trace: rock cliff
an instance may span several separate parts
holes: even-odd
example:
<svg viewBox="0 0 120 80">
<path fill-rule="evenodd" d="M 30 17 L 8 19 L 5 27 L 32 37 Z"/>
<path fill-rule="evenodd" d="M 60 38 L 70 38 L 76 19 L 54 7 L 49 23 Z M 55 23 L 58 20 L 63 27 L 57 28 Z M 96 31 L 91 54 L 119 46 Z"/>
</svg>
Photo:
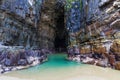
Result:
<svg viewBox="0 0 120 80">
<path fill-rule="evenodd" d="M 80 50 L 76 52 L 80 53 L 80 55 L 76 57 L 78 61 L 82 60 L 83 63 L 87 63 L 94 64 L 101 66 L 112 66 L 112 68 L 120 69 L 119 68 L 119 62 L 120 64 L 119 55 L 119 44 L 120 38 L 119 40 L 120 20 L 120 0 L 84 0 L 76 0 L 82 3 L 79 5 L 74 3 L 77 2 L 73 0 L 74 1 L 67 0 L 71 2 L 71 4 L 69 4 L 73 7 L 70 7 L 70 15 L 73 12 L 77 12 L 72 14 L 74 15 L 70 20 L 72 21 L 68 23 L 68 24 L 72 24 L 70 25 L 66 26 L 73 29 L 71 30 L 76 30 L 72 27 L 76 27 L 73 24 L 77 24 L 77 22 L 71 20 L 74 18 L 77 20 L 79 20 L 75 17 L 78 16 L 77 13 L 78 12 L 79 13 L 77 9 L 81 10 L 82 9 L 81 13 L 83 12 L 84 14 L 79 18 L 81 22 L 82 19 L 84 25 L 81 24 L 76 26 L 80 29 L 79 30 L 74 32 L 70 32 L 70 38 L 71 36 L 70 43 L 70 48 L 73 47 L 73 51 L 77 50 L 76 47 L 77 45 L 79 49 Z M 67 14 L 68 17 L 72 17 L 73 16 L 70 16 Z M 82 5 L 80 9 L 80 7 L 77 7 L 81 5 Z M 85 60 L 84 62 L 84 59 L 87 59 L 87 61 Z M 68 4 L 67 4 L 68 6 L 70 5 Z M 74 7 L 75 4 L 75 9 Z M 96 61 L 97 58 L 97 63 Z"/>
<path fill-rule="evenodd" d="M 120 0 L 0 0 L 0 41 L 2 45 L 9 46 L 21 46 L 26 49 L 53 49 L 57 46 L 54 45 L 62 42 L 62 41 L 68 44 L 69 44 L 69 48 L 75 48 L 74 52 L 72 53 L 78 54 L 76 53 L 81 53 L 82 57 L 76 56 L 83 59 L 86 55 L 88 59 L 92 57 L 92 58 L 97 59 L 97 62 L 92 60 L 92 64 L 108 66 L 112 66 L 114 68 L 119 69 L 120 67 L 119 62 L 120 64 L 120 55 L 119 47 L 120 49 L 119 43 L 120 39 Z M 62 38 L 56 43 L 55 44 L 56 37 L 57 35 L 57 38 Z M 18 63 L 25 62 L 22 60 Z M 59 10 L 60 6 L 61 7 L 63 8 Z M 62 18 L 61 20 L 61 14 L 64 19 Z M 84 61 L 82 62 L 89 63 L 85 61 Z M 78 49 L 76 49 L 77 45 Z"/>
<path fill-rule="evenodd" d="M 18 46 L 22 46 L 28 49 L 31 48 L 37 47 L 42 48 L 54 48 L 54 37 L 55 31 L 54 18 L 55 12 L 54 14 L 55 3 L 57 3 L 53 0 L 52 0 L 49 2 L 46 0 L 47 1 L 37 0 L 36 1 L 30 0 L 22 0 L 24 1 L 18 0 L 10 0 L 12 1 L 7 0 L 3 0 L 1 1 L 0 10 L 0 19 L 1 23 L 0 24 L 0 42 L 1 42 L 5 45 Z"/>
</svg>

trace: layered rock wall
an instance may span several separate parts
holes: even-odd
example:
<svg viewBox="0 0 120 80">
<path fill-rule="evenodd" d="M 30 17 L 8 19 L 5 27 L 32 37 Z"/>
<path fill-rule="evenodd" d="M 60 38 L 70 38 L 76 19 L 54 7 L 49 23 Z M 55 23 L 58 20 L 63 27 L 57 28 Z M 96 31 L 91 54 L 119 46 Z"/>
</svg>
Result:
<svg viewBox="0 0 120 80">
<path fill-rule="evenodd" d="M 97 37 L 101 37 L 99 36 L 103 35 L 103 33 L 107 36 L 105 37 L 111 38 L 114 33 L 114 32 L 119 30 L 119 17 L 120 19 L 119 15 L 120 17 L 119 7 L 119 3 L 120 1 L 118 0 L 113 1 L 111 0 L 105 0 L 99 1 L 99 0 L 96 2 L 89 2 L 88 0 L 88 4 L 89 5 L 85 5 L 88 7 L 86 11 L 85 12 L 87 16 L 86 17 L 86 25 L 85 29 L 84 27 L 85 31 L 86 32 L 83 32 L 82 28 L 80 31 L 80 34 L 82 34 L 84 33 L 84 35 L 84 38 L 82 37 L 81 42 L 82 41 L 92 38 Z M 90 5 L 91 3 L 91 6 L 88 6 Z M 82 35 L 80 36 L 83 36 L 83 35 Z M 91 7 L 92 6 L 94 7 Z"/>
<path fill-rule="evenodd" d="M 3 10 L 0 10 L 1 14 L 0 12 L 1 18 L 0 17 L 1 23 L 1 27 L 0 25 L 1 30 L 0 35 L 1 33 L 0 37 L 1 35 L 0 39 L 3 43 L 4 45 L 19 46 L 24 46 L 30 48 L 30 46 L 32 46 L 35 44 L 31 42 L 35 42 L 34 39 L 35 31 L 33 31 L 34 27 L 33 27 L 34 25 L 30 23 L 27 23 L 26 20 L 19 16 L 15 14 L 13 14 Z"/>
<path fill-rule="evenodd" d="M 36 1 L 30 0 L 22 0 L 24 1 L 18 0 L 10 0 L 12 1 L 6 0 L 2 0 L 0 6 L 0 22 L 1 20 L 0 27 L 0 42 L 2 42 L 2 44 L 12 46 L 22 46 L 28 49 L 29 48 L 37 47 L 42 48 L 54 48 L 54 37 L 55 31 L 54 26 L 55 28 L 54 21 L 54 9 L 55 1 L 53 0 L 49 1 L 51 2 L 40 0 L 34 0 Z"/>
<path fill-rule="evenodd" d="M 83 2 L 85 18 L 84 23 L 85 23 L 83 28 L 82 26 L 79 31 L 71 34 L 70 36 L 76 40 L 76 43 L 72 43 L 73 50 L 78 51 L 76 52 L 81 54 L 80 55 L 76 57 L 76 54 L 75 56 L 78 60 L 84 63 L 86 63 L 95 64 L 95 65 L 111 67 L 116 69 L 120 69 L 119 66 L 120 61 L 119 57 L 120 59 L 119 53 L 120 55 L 119 49 L 120 33 L 120 0 L 84 0 Z M 78 46 L 78 49 L 76 49 L 76 46 Z M 79 48 L 79 52 L 78 50 Z M 85 62 L 84 60 L 85 58 Z"/>
<path fill-rule="evenodd" d="M 56 16 L 55 11 L 55 7 L 56 1 L 54 0 L 50 0 L 48 1 L 46 0 L 43 4 L 44 7 L 42 8 L 41 15 L 41 21 L 40 21 L 38 26 L 39 28 L 39 34 L 38 32 L 39 38 L 37 39 L 41 42 L 39 43 L 40 47 L 47 48 L 49 49 L 54 48 L 54 44 L 55 34 L 55 26 L 56 28 L 55 21 L 55 14 Z"/>
</svg>

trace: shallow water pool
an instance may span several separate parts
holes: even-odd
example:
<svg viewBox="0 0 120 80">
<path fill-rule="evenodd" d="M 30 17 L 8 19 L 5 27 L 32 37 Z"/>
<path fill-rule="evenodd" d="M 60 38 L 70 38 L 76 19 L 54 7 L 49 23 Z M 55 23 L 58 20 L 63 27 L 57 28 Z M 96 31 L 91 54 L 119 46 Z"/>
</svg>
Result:
<svg viewBox="0 0 120 80">
<path fill-rule="evenodd" d="M 120 80 L 120 71 L 114 70 L 107 68 L 103 68 L 95 66 L 82 64 L 80 63 L 70 61 L 66 60 L 67 55 L 65 54 L 51 54 L 53 55 L 49 55 L 49 60 L 46 62 L 40 65 L 27 69 L 24 70 L 11 72 L 0 76 L 0 80 Z"/>
</svg>

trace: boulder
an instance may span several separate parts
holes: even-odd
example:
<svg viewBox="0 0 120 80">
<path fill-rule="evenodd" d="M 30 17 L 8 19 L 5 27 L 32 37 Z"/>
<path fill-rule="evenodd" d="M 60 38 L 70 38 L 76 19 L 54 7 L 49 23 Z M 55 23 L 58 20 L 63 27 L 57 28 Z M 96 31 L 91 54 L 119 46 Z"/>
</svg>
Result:
<svg viewBox="0 0 120 80">
<path fill-rule="evenodd" d="M 18 61 L 18 65 L 23 66 L 27 65 L 27 61 L 25 59 L 21 59 Z"/>
<path fill-rule="evenodd" d="M 75 56 L 77 57 L 73 58 L 73 61 L 80 62 L 81 61 L 79 56 Z"/>
<path fill-rule="evenodd" d="M 81 61 L 84 63 L 89 64 L 94 64 L 95 62 L 95 60 L 91 58 L 87 57 Z"/>
<path fill-rule="evenodd" d="M 27 58 L 27 60 L 28 64 L 32 64 L 35 60 L 35 58 L 31 56 Z"/>
<path fill-rule="evenodd" d="M 96 64 L 97 66 L 106 67 L 108 66 L 108 60 L 106 59 L 100 59 L 102 60 L 98 60 L 98 62 Z"/>
</svg>

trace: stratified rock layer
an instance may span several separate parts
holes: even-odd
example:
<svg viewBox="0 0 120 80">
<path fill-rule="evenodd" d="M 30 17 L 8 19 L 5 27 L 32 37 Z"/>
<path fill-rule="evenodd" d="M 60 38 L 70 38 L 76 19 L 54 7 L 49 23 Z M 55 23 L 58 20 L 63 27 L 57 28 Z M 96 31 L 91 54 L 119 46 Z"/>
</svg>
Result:
<svg viewBox="0 0 120 80">
<path fill-rule="evenodd" d="M 9 1 L 9 0 L 4 1 L 5 0 L 1 1 L 0 10 L 0 22 L 1 20 L 0 27 L 0 42 L 1 42 L 5 45 L 18 46 L 22 46 L 28 49 L 31 48 L 37 48 L 35 47 L 44 48 L 49 48 L 53 49 L 54 47 L 54 37 L 55 32 L 54 17 L 54 12 L 55 2 L 57 1 L 52 0 L 48 2 L 49 1 L 35 0 L 37 1 L 35 4 L 35 1 L 32 2 L 28 0 L 29 1 L 25 0 L 21 1 L 17 0 L 13 0 Z M 12 5 L 14 6 L 11 6 Z"/>
<path fill-rule="evenodd" d="M 99 3 L 99 0 L 94 2 L 94 0 L 90 0 L 90 1 L 85 0 L 85 2 L 88 4 L 83 4 L 88 8 L 84 8 L 86 9 L 85 14 L 86 12 L 86 25 L 83 29 L 82 27 L 78 32 L 72 34 L 71 36 L 76 39 L 76 43 L 70 43 L 73 44 L 69 46 L 73 48 L 73 52 L 76 45 L 77 47 L 78 45 L 80 55 L 77 56 L 77 55 L 72 56 L 74 61 L 75 60 L 85 63 L 92 64 L 105 67 L 111 67 L 116 69 L 120 69 L 120 60 L 119 56 L 120 52 L 119 50 L 120 46 L 119 47 L 120 39 L 120 19 L 120 0 L 101 0 Z M 70 57 L 69 57 L 70 59 L 72 58 Z M 100 5 L 95 5 L 98 4 Z M 74 52 L 73 53 L 74 55 Z"/>
</svg>

